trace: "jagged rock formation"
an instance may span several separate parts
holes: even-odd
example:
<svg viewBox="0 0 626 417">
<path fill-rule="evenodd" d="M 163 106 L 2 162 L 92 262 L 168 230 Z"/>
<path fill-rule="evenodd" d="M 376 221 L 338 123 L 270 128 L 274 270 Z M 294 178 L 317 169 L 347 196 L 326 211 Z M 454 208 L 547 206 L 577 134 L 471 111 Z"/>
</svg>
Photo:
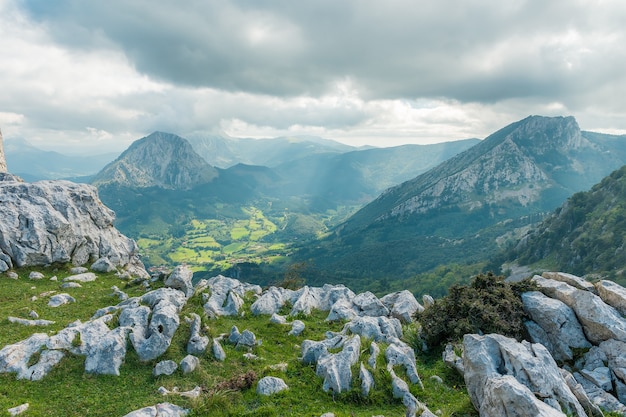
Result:
<svg viewBox="0 0 626 417">
<path fill-rule="evenodd" d="M 188 190 L 196 185 L 209 182 L 217 176 L 217 170 L 211 166 L 197 154 L 187 140 L 176 135 L 160 132 L 155 132 L 150 135 L 136 141 L 114 161 L 108 165 L 99 173 L 95 177 L 92 183 L 97 186 L 112 184 L 135 188 L 157 187 L 168 189 Z"/>
<path fill-rule="evenodd" d="M 12 177 L 3 181 L 0 178 L 0 216 L 3 220 L 0 224 L 0 272 L 16 267 L 34 266 L 58 263 L 71 263 L 75 265 L 83 265 L 93 263 L 102 258 L 107 258 L 116 266 L 127 269 L 135 275 L 148 276 L 138 256 L 138 248 L 135 242 L 120 233 L 113 225 L 114 213 L 102 204 L 94 187 L 83 184 L 77 184 L 66 181 L 43 181 L 31 184 L 17 181 Z"/>
<path fill-rule="evenodd" d="M 7 167 L 4 149 L 3 139 L 1 129 L 0 131 L 0 174 L 3 173 L 7 173 Z"/>
</svg>

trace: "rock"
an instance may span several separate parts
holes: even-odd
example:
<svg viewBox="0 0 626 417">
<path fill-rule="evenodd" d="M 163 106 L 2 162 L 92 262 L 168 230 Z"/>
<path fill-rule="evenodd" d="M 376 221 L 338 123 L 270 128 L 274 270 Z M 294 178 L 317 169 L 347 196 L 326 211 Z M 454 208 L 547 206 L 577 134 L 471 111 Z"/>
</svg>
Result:
<svg viewBox="0 0 626 417">
<path fill-rule="evenodd" d="M 543 345 L 524 342 L 520 343 L 510 338 L 495 334 L 483 336 L 468 334 L 463 337 L 464 353 L 464 377 L 469 395 L 476 409 L 483 415 L 505 415 L 503 408 L 491 410 L 491 407 L 503 407 L 514 404 L 507 401 L 523 404 L 519 416 L 544 415 L 560 415 L 566 413 L 580 417 L 586 416 L 583 408 L 569 388 L 552 357 Z M 555 414 L 535 414 L 553 412 L 544 408 L 546 403 L 553 407 Z M 498 398 L 511 398 L 506 401 L 498 400 Z"/>
<path fill-rule="evenodd" d="M 429 379 L 434 382 L 439 384 L 443 384 L 443 379 L 437 375 L 432 375 Z"/>
<path fill-rule="evenodd" d="M 549 297 L 558 299 L 573 309 L 579 321 L 582 325 L 586 336 L 589 341 L 595 344 L 599 344 L 603 341 L 611 339 L 626 341 L 626 322 L 614 308 L 604 303 L 600 297 L 588 291 L 577 289 L 565 283 L 536 276 L 531 280 L 539 285 L 541 291 Z"/>
<path fill-rule="evenodd" d="M 591 344 L 587 340 L 580 324 L 573 310 L 564 303 L 558 300 L 547 297 L 543 293 L 536 291 L 523 293 L 521 297 L 523 305 L 525 311 L 532 319 L 545 333 L 545 340 L 535 340 L 544 337 L 540 332 L 533 331 L 532 325 L 527 327 L 534 342 L 543 342 L 555 359 L 561 361 L 573 359 L 573 355 L 572 348 L 590 348 Z"/>
<path fill-rule="evenodd" d="M 204 353 L 210 341 L 208 337 L 200 335 L 201 325 L 201 319 L 199 315 L 195 313 L 191 313 L 189 317 L 185 319 L 190 325 L 190 336 L 189 340 L 187 344 L 187 353 L 194 355 L 200 355 Z"/>
<path fill-rule="evenodd" d="M 324 391 L 332 390 L 333 393 L 339 393 L 349 390 L 351 385 L 352 377 L 351 367 L 358 361 L 360 351 L 361 339 L 357 334 L 343 341 L 343 351 L 333 354 L 324 351 L 317 361 L 316 374 L 324 379 L 323 386 Z"/>
<path fill-rule="evenodd" d="M 361 392 L 363 396 L 367 397 L 374 385 L 374 380 L 372 375 L 365 367 L 361 362 L 360 367 L 359 377 L 361 381 Z"/>
<path fill-rule="evenodd" d="M 187 298 L 191 297 L 194 293 L 194 288 L 192 282 L 193 275 L 193 271 L 189 267 L 185 265 L 177 265 L 167 279 L 165 281 L 164 286 L 177 289 L 183 292 Z"/>
<path fill-rule="evenodd" d="M 212 350 L 213 355 L 215 359 L 222 362 L 226 359 L 226 355 L 224 350 L 220 343 L 217 340 L 213 339 Z"/>
<path fill-rule="evenodd" d="M 8 412 L 10 416 L 15 416 L 21 414 L 26 411 L 29 407 L 29 403 L 25 403 L 18 406 L 10 408 L 6 411 Z"/>
<path fill-rule="evenodd" d="M 0 130 L 0 174 L 4 174 L 8 173 L 5 154 L 2 133 Z"/>
<path fill-rule="evenodd" d="M 118 327 L 113 330 L 100 337 L 94 347 L 89 351 L 85 360 L 85 372 L 90 373 L 120 376 L 120 368 L 126 357 L 127 335 L 130 330 L 128 327 Z"/>
<path fill-rule="evenodd" d="M 171 360 L 165 360 L 157 363 L 153 371 L 153 376 L 168 375 L 172 375 L 176 371 L 178 367 L 177 363 Z"/>
<path fill-rule="evenodd" d="M 29 317 L 33 318 L 34 319 L 38 319 L 39 317 L 39 315 L 33 310 L 32 309 L 29 313 Z"/>
<path fill-rule="evenodd" d="M 412 293 L 406 289 L 402 291 L 386 295 L 380 299 L 380 300 L 390 312 L 392 316 L 404 323 L 411 323 L 416 312 L 422 312 L 425 308 L 420 305 Z"/>
<path fill-rule="evenodd" d="M 599 367 L 592 370 L 582 369 L 580 370 L 580 374 L 593 383 L 597 386 L 601 388 L 606 391 L 612 390 L 613 386 L 611 376 L 611 370 L 607 367 Z"/>
<path fill-rule="evenodd" d="M 61 289 L 76 288 L 82 288 L 82 284 L 81 286 L 78 282 L 66 282 L 61 285 Z"/>
<path fill-rule="evenodd" d="M 44 278 L 44 276 L 41 272 L 33 271 L 29 273 L 29 279 L 34 280 L 39 280 Z"/>
<path fill-rule="evenodd" d="M 97 276 L 92 272 L 87 272 L 83 273 L 69 276 L 63 279 L 64 282 L 92 282 L 96 280 Z"/>
<path fill-rule="evenodd" d="M 410 391 L 407 383 L 396 375 L 392 368 L 389 370 L 392 380 L 392 393 L 394 398 L 398 398 L 400 399 L 404 397 L 408 393 L 410 393 Z"/>
<path fill-rule="evenodd" d="M 101 257 L 92 264 L 91 263 L 90 269 L 95 272 L 102 273 L 108 273 L 113 272 L 117 270 L 116 266 L 107 258 L 105 257 Z"/>
<path fill-rule="evenodd" d="M 0 224 L 0 257 L 9 268 L 47 265 L 57 263 L 70 263 L 77 267 L 105 256 L 121 268 L 135 268 L 143 274 L 148 275 L 138 258 L 138 248 L 135 242 L 120 233 L 114 226 L 114 213 L 99 200 L 96 188 L 91 185 L 56 180 L 31 183 L 8 181 L 0 181 L 0 195 L 4 196 L 0 204 L 0 216 L 3 220 Z"/>
<path fill-rule="evenodd" d="M 353 307 L 352 301 L 341 299 L 332 305 L 330 309 L 329 314 L 325 320 L 328 321 L 338 321 L 351 320 L 359 316 Z"/>
<path fill-rule="evenodd" d="M 271 324 L 272 323 L 277 324 L 287 324 L 287 322 L 286 317 L 273 313 L 270 319 Z"/>
<path fill-rule="evenodd" d="M 266 376 L 258 381 L 256 392 L 260 395 L 269 396 L 288 389 L 288 387 L 285 382 L 281 379 L 276 377 Z"/>
<path fill-rule="evenodd" d="M 52 368 L 58 364 L 65 355 L 64 352 L 56 350 L 42 350 L 38 362 L 28 368 L 22 372 L 18 372 L 17 379 L 25 379 L 33 381 L 38 381 L 44 378 L 49 373 Z"/>
<path fill-rule="evenodd" d="M 367 317 L 358 317 L 348 323 L 344 327 L 344 332 L 348 331 L 354 334 L 358 334 L 362 337 L 379 342 L 383 341 L 389 343 L 402 337 L 402 328 L 399 319 L 383 317 Z"/>
<path fill-rule="evenodd" d="M 283 293 L 276 287 L 272 286 L 266 291 L 251 305 L 250 310 L 253 315 L 258 315 L 263 314 L 272 315 L 277 314 L 282 307 L 285 303 L 285 300 L 283 298 Z"/>
<path fill-rule="evenodd" d="M 180 367 L 184 375 L 194 371 L 199 365 L 200 363 L 199 358 L 195 356 L 191 355 L 186 355 L 180 363 Z"/>
<path fill-rule="evenodd" d="M 583 408 L 587 410 L 589 417 L 602 417 L 605 415 L 598 406 L 591 401 L 581 384 L 578 383 L 571 373 L 563 369 L 560 369 L 561 374 L 572 392 L 578 400 Z"/>
<path fill-rule="evenodd" d="M 249 361 L 253 361 L 261 359 L 256 355 L 248 352 L 243 354 L 243 358 Z"/>
<path fill-rule="evenodd" d="M 50 281 L 56 281 L 54 282 L 58 281 L 58 277 L 56 276 L 54 276 L 50 278 Z"/>
<path fill-rule="evenodd" d="M 403 366 L 409 379 L 413 384 L 417 384 L 423 390 L 423 384 L 417 372 L 415 354 L 412 348 L 407 345 L 390 344 L 385 351 L 385 355 L 388 365 L 392 367 L 398 365 Z"/>
<path fill-rule="evenodd" d="M 127 294 L 119 289 L 118 287 L 114 285 L 114 286 L 111 287 L 111 290 L 114 292 L 110 295 L 117 297 L 120 301 L 124 301 L 128 299 L 129 298 Z"/>
<path fill-rule="evenodd" d="M 375 341 L 372 341 L 370 347 L 370 355 L 368 360 L 368 364 L 372 369 L 376 369 L 378 356 L 380 353 L 380 349 L 378 345 Z"/>
<path fill-rule="evenodd" d="M 7 271 L 6 274 L 8 278 L 16 280 L 17 279 L 19 279 L 19 277 L 17 273 L 13 271 Z"/>
<path fill-rule="evenodd" d="M 455 351 L 455 348 L 453 344 L 448 343 L 445 347 L 442 353 L 442 358 L 444 363 L 450 368 L 454 369 L 462 375 L 464 375 L 464 370 L 463 361 L 462 357 L 458 356 Z"/>
<path fill-rule="evenodd" d="M 588 291 L 597 294 L 597 291 L 593 284 L 580 277 L 571 274 L 560 272 L 543 272 L 542 275 L 543 278 L 550 279 L 558 281 L 563 282 L 578 289 Z"/>
<path fill-rule="evenodd" d="M 177 395 L 181 397 L 187 397 L 185 398 L 195 399 L 199 397 L 202 393 L 202 389 L 200 386 L 196 386 L 194 389 L 187 391 L 179 392 L 178 387 L 174 387 L 172 391 L 169 390 L 162 386 L 156 391 L 163 395 Z"/>
<path fill-rule="evenodd" d="M 50 297 L 48 304 L 49 307 L 58 307 L 62 305 L 75 302 L 76 300 L 68 294 L 66 293 L 60 293 L 62 294 L 57 294 Z"/>
<path fill-rule="evenodd" d="M 164 301 L 168 303 L 173 305 L 176 309 L 178 311 L 182 310 L 182 307 L 186 304 L 187 300 L 183 292 L 172 288 L 159 288 L 159 289 L 151 291 L 143 295 L 140 299 L 140 303 L 145 304 L 153 308 L 158 304 Z"/>
<path fill-rule="evenodd" d="M 305 328 L 305 324 L 302 321 L 298 320 L 294 320 L 292 323 L 292 328 L 289 333 L 289 335 L 298 336 L 303 332 Z"/>
<path fill-rule="evenodd" d="M 422 296 L 423 307 L 426 308 L 430 307 L 430 306 L 434 305 L 435 302 L 432 296 L 426 294 Z"/>
<path fill-rule="evenodd" d="M 306 340 L 301 344 L 302 358 L 302 362 L 307 365 L 316 364 L 321 356 L 329 353 L 327 349 L 333 349 L 342 348 L 344 341 L 344 336 L 335 336 L 335 337 L 323 340 L 324 341 L 316 341 Z"/>
<path fill-rule="evenodd" d="M 376 317 L 387 316 L 389 315 L 389 311 L 381 301 L 371 292 L 368 291 L 363 293 L 356 295 L 352 301 L 356 311 L 359 316 L 365 316 Z"/>
<path fill-rule="evenodd" d="M 248 348 L 255 346 L 257 342 L 254 333 L 249 330 L 245 329 L 241 334 L 241 335 L 237 341 L 236 346 L 237 348 L 241 347 Z"/>
<path fill-rule="evenodd" d="M 9 322 L 23 325 L 28 326 L 46 326 L 56 323 L 53 321 L 40 319 L 36 320 L 29 320 L 10 316 L 9 315 L 8 320 Z"/>
<path fill-rule="evenodd" d="M 241 334 L 238 329 L 237 326 L 233 326 L 229 334 L 228 341 L 231 343 L 236 345 L 238 342 L 241 336 Z"/>
<path fill-rule="evenodd" d="M 626 315 L 626 288 L 619 285 L 614 282 L 607 280 L 601 280 L 596 285 L 597 290 L 600 297 L 605 303 L 613 307 L 623 315 Z"/>
<path fill-rule="evenodd" d="M 293 306 L 290 315 L 294 316 L 298 314 L 303 314 L 307 316 L 311 314 L 312 310 L 317 309 L 321 309 L 324 295 L 322 289 L 314 287 L 306 286 L 297 291 L 298 297 Z"/>
<path fill-rule="evenodd" d="M 70 274 L 74 275 L 83 274 L 89 271 L 88 270 L 88 269 L 84 267 L 80 266 L 76 267 L 72 267 L 70 270 Z"/>
<path fill-rule="evenodd" d="M 154 406 L 147 407 L 137 410 L 130 412 L 123 417 L 183 417 L 188 415 L 189 410 L 184 409 L 176 405 L 169 403 L 161 403 Z"/>
<path fill-rule="evenodd" d="M 205 302 L 203 308 L 208 317 L 230 316 L 239 314 L 239 310 L 243 304 L 243 298 L 247 292 L 252 292 L 255 294 L 261 294 L 261 288 L 257 285 L 246 284 L 234 279 L 219 275 L 208 280 L 207 284 L 211 291 L 211 294 Z"/>
<path fill-rule="evenodd" d="M 598 407 L 607 412 L 614 412 L 622 415 L 626 415 L 626 406 L 623 404 L 615 397 L 594 384 L 576 371 L 573 375 L 575 379 L 582 387 L 591 401 Z"/>
</svg>

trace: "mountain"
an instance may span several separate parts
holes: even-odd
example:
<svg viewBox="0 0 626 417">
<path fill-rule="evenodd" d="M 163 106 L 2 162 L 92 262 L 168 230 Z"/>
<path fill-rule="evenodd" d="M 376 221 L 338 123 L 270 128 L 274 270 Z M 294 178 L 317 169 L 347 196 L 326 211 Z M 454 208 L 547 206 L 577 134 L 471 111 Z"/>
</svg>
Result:
<svg viewBox="0 0 626 417">
<path fill-rule="evenodd" d="M 114 161 L 109 164 L 93 178 L 92 183 L 97 186 L 108 184 L 114 184 L 136 188 L 158 187 L 165 189 L 176 189 L 187 190 L 199 184 L 209 182 L 217 176 L 217 170 L 196 153 L 186 139 L 173 134 L 161 132 L 155 132 L 150 135 L 136 141 Z"/>
<path fill-rule="evenodd" d="M 496 238 L 512 228 L 536 220 L 536 216 L 554 209 L 575 192 L 588 188 L 614 169 L 626 163 L 623 157 L 626 142 L 607 140 L 604 135 L 583 135 L 573 117 L 549 117 L 532 116 L 499 130 L 471 148 L 453 157 L 427 172 L 387 190 L 337 228 L 332 236 L 320 243 L 302 248 L 297 257 L 312 262 L 325 273 L 340 271 L 344 279 L 360 277 L 406 276 L 427 270 L 440 264 L 452 262 L 474 262 L 486 259 L 496 248 Z"/>
<path fill-rule="evenodd" d="M 187 135 L 187 138 L 197 152 L 211 165 L 222 168 L 227 168 L 240 163 L 251 165 L 274 167 L 283 163 L 316 154 L 324 154 L 328 153 L 337 154 L 353 150 L 357 148 L 334 141 L 313 136 L 296 136 L 265 139 L 236 138 L 223 134 L 213 134 L 202 132 L 195 132 Z"/>
<path fill-rule="evenodd" d="M 47 179 L 61 179 L 87 176 L 95 174 L 107 164 L 117 157 L 118 153 L 107 153 L 98 155 L 80 156 L 71 156 L 52 151 L 44 151 L 34 146 L 24 139 L 12 138 L 5 142 L 5 152 L 10 171 L 30 182 Z"/>
<path fill-rule="evenodd" d="M 626 236 L 626 165 L 609 175 L 588 191 L 574 194 L 560 207 L 536 227 L 532 228 L 514 247 L 505 251 L 500 257 L 500 261 L 505 260 L 522 266 L 541 263 L 556 267 L 566 266 L 568 270 L 578 275 L 598 274 L 626 284 L 624 266 L 626 262 L 626 252 L 624 248 L 624 236 Z"/>
</svg>

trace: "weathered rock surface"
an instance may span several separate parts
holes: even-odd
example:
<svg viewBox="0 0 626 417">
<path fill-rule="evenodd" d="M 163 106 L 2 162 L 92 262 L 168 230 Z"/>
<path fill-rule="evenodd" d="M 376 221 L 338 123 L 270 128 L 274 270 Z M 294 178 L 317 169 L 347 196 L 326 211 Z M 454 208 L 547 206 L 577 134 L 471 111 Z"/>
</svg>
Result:
<svg viewBox="0 0 626 417">
<path fill-rule="evenodd" d="M 386 295 L 380 299 L 380 300 L 390 312 L 392 316 L 404 323 L 409 323 L 413 321 L 413 317 L 416 312 L 421 312 L 425 309 L 419 303 L 411 292 L 407 290 L 402 291 Z"/>
<path fill-rule="evenodd" d="M 76 301 L 73 297 L 66 293 L 62 293 L 60 294 L 56 294 L 50 297 L 48 304 L 48 306 L 53 307 L 58 307 L 65 304 L 72 303 Z"/>
<path fill-rule="evenodd" d="M 247 292 L 252 292 L 255 294 L 261 294 L 262 290 L 258 285 L 245 284 L 235 279 L 219 275 L 208 280 L 207 284 L 211 292 L 210 296 L 206 297 L 205 303 L 203 307 L 205 312 L 208 317 L 228 316 L 238 315 L 240 309 L 243 304 L 243 298 Z"/>
<path fill-rule="evenodd" d="M 0 272 L 17 267 L 45 265 L 56 263 L 71 263 L 78 266 L 106 257 L 114 264 L 124 268 L 129 266 L 136 267 L 148 276 L 138 257 L 138 248 L 135 242 L 121 234 L 113 225 L 114 213 L 100 202 L 95 187 L 85 184 L 77 184 L 66 181 L 43 181 L 30 184 L 16 181 L 0 181 L 0 193 L 3 197 L 0 203 L 0 216 L 3 220 L 0 224 Z"/>
<path fill-rule="evenodd" d="M 178 364 L 171 360 L 165 360 L 157 363 L 153 371 L 153 376 L 168 375 L 172 375 L 178 368 Z"/>
<path fill-rule="evenodd" d="M 346 339 L 343 343 L 343 349 L 337 353 L 324 352 L 317 360 L 316 374 L 323 378 L 323 390 L 327 391 L 331 390 L 335 393 L 340 393 L 349 390 L 351 386 L 352 378 L 351 367 L 357 363 L 360 353 L 361 339 L 357 334 Z"/>
<path fill-rule="evenodd" d="M 84 272 L 75 275 L 71 275 L 63 279 L 64 282 L 82 282 L 82 283 L 95 281 L 98 277 L 92 272 Z"/>
<path fill-rule="evenodd" d="M 125 415 L 124 417 L 183 417 L 188 415 L 189 411 L 183 408 L 173 404 L 169 403 L 159 403 L 159 404 L 152 406 L 133 411 Z"/>
<path fill-rule="evenodd" d="M 206 350 L 210 341 L 208 337 L 200 334 L 201 326 L 201 319 L 199 315 L 193 312 L 186 320 L 190 325 L 190 336 L 189 340 L 187 344 L 187 353 L 194 355 L 199 355 L 203 354 Z"/>
<path fill-rule="evenodd" d="M 183 292 L 187 298 L 191 297 L 194 292 L 194 287 L 192 283 L 193 272 L 188 266 L 184 265 L 177 265 L 165 281 L 165 286 L 172 288 L 177 289 Z"/>
<path fill-rule="evenodd" d="M 25 319 L 11 316 L 9 316 L 8 319 L 9 322 L 23 325 L 28 326 L 46 326 L 56 323 L 53 321 L 40 319 L 32 320 Z"/>
<path fill-rule="evenodd" d="M 286 390 L 288 387 L 286 383 L 280 378 L 270 376 L 266 376 L 258 381 L 258 384 L 256 390 L 257 394 L 267 396 Z"/>
<path fill-rule="evenodd" d="M 600 280 L 596 285 L 597 290 L 600 297 L 605 303 L 613 307 L 617 310 L 623 315 L 626 315 L 626 289 L 619 285 L 614 282 L 607 280 Z"/>
<path fill-rule="evenodd" d="M 127 335 L 130 329 L 126 327 L 118 327 L 113 330 L 108 332 L 101 337 L 87 355 L 85 362 L 85 372 L 90 373 L 120 376 L 120 368 L 124 361 L 126 355 Z"/>
<path fill-rule="evenodd" d="M 192 372 L 200 365 L 200 361 L 198 357 L 191 355 L 186 355 L 180 363 L 180 367 L 184 375 L 185 374 Z"/>
</svg>

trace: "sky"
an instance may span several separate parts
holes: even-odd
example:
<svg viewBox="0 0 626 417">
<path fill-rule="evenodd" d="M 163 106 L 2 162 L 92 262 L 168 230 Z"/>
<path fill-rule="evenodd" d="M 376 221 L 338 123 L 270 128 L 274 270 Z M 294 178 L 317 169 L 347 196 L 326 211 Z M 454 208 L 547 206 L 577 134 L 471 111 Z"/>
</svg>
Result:
<svg viewBox="0 0 626 417">
<path fill-rule="evenodd" d="M 528 115 L 575 116 L 582 129 L 617 134 L 626 134 L 626 3 L 622 0 L 276 0 L 187 0 L 118 0 L 96 1 L 72 0 L 0 0 L 0 126 L 6 142 L 19 137 L 38 147 L 68 153 L 101 153 L 124 150 L 131 142 L 157 130 L 184 135 L 194 132 L 224 133 L 231 136 L 260 138 L 312 134 L 353 145 L 392 146 L 408 143 L 424 144 L 485 136 Z"/>
</svg>

